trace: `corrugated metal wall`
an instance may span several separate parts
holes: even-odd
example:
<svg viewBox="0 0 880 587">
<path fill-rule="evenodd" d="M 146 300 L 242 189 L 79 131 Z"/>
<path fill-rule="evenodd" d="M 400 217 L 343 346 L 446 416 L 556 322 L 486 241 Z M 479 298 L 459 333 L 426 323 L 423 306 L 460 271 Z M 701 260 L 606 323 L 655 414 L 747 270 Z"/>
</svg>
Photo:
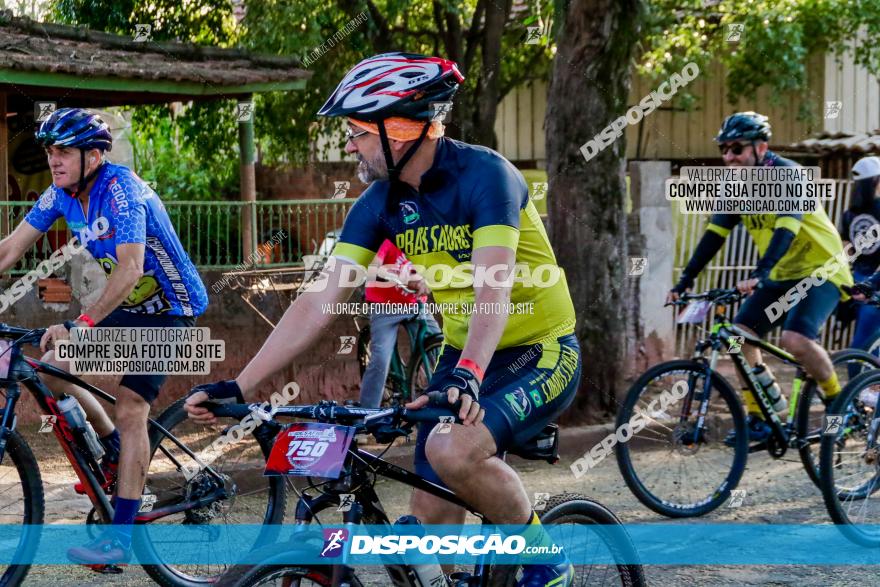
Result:
<svg viewBox="0 0 880 587">
<path fill-rule="evenodd" d="M 850 57 L 839 62 L 830 54 L 824 57 L 824 92 L 826 101 L 841 101 L 841 108 L 838 118 L 825 119 L 825 130 L 831 132 L 862 133 L 880 128 L 880 82 L 863 67 L 856 67 Z"/>
</svg>

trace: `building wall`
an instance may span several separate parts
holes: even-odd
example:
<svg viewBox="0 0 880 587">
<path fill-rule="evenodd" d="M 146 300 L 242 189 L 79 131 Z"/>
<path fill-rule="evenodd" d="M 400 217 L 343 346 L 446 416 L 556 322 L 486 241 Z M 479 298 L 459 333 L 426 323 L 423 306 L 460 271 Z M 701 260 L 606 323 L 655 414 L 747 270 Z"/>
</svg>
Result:
<svg viewBox="0 0 880 587">
<path fill-rule="evenodd" d="M 826 101 L 841 101 L 839 117 L 826 119 L 824 130 L 831 132 L 862 133 L 880 128 L 880 81 L 863 67 L 855 65 L 850 55 L 840 61 L 828 54 L 824 59 L 824 92 Z"/>
</svg>

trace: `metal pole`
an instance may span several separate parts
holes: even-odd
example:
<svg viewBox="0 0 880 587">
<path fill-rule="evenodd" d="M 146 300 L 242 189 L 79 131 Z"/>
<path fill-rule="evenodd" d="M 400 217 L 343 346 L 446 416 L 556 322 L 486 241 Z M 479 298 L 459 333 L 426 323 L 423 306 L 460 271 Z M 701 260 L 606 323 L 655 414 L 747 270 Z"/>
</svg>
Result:
<svg viewBox="0 0 880 587">
<path fill-rule="evenodd" d="M 256 199 L 255 174 L 255 156 L 252 94 L 238 102 L 238 119 L 240 162 L 240 182 L 241 202 L 249 203 L 243 207 L 242 226 L 242 248 L 245 258 L 249 258 L 256 250 L 256 207 L 254 203 Z"/>
</svg>

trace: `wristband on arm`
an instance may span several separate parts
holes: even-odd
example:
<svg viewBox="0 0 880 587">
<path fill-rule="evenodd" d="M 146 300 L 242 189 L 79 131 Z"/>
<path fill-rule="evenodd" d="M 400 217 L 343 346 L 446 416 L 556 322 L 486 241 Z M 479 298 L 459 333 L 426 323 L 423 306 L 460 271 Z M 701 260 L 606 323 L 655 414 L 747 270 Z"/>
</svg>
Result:
<svg viewBox="0 0 880 587">
<path fill-rule="evenodd" d="M 75 319 L 87 324 L 87 326 L 91 328 L 95 327 L 95 322 L 88 314 L 82 313 Z"/>
<path fill-rule="evenodd" d="M 484 372 L 477 363 L 469 359 L 460 359 L 456 366 L 458 368 L 462 368 L 467 370 L 473 373 L 479 383 L 481 383 L 484 377 Z"/>
</svg>

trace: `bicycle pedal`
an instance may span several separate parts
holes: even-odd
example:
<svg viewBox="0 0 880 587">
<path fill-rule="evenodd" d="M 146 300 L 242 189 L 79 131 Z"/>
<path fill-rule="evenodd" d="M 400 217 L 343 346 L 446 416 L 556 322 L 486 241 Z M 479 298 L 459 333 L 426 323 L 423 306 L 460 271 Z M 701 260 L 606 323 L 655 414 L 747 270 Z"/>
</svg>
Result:
<svg viewBox="0 0 880 587">
<path fill-rule="evenodd" d="M 123 574 L 123 569 L 120 565 L 110 564 L 98 564 L 94 565 L 83 565 L 91 570 L 100 574 Z"/>
<path fill-rule="evenodd" d="M 479 585 L 480 577 L 475 577 L 466 572 L 454 572 L 448 576 L 449 584 L 454 587 L 470 587 Z"/>
</svg>

